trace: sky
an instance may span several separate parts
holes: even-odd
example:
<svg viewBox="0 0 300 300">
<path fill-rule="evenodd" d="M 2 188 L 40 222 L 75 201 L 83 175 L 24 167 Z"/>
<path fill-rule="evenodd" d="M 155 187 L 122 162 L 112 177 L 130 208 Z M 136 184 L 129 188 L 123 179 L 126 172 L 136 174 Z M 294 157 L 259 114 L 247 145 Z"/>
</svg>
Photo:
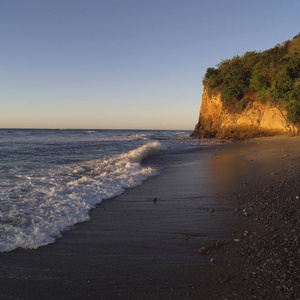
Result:
<svg viewBox="0 0 300 300">
<path fill-rule="evenodd" d="M 292 38 L 300 32 L 300 1 L 294 0 L 130 0 L 0 0 L 0 128 L 31 128 L 128 129 L 183 129 L 192 130 L 197 123 L 203 90 L 202 80 L 208 67 L 214 67 L 223 60 L 252 51 L 263 51 Z"/>
</svg>

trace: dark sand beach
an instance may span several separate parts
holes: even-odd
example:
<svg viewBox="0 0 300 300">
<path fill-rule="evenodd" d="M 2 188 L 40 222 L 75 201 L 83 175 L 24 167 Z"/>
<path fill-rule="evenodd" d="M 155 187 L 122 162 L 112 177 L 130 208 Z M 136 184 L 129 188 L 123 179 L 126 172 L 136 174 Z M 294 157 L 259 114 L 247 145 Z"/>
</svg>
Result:
<svg viewBox="0 0 300 300">
<path fill-rule="evenodd" d="M 54 243 L 34 250 L 19 249 L 0 254 L 0 299 L 299 299 L 299 251 L 300 137 L 280 137 L 261 138 L 243 142 L 210 146 L 194 152 L 180 154 L 180 159 L 171 160 L 158 176 L 150 178 L 140 186 L 127 190 L 120 196 L 104 201 L 90 212 L 91 220 L 75 226 Z"/>
</svg>

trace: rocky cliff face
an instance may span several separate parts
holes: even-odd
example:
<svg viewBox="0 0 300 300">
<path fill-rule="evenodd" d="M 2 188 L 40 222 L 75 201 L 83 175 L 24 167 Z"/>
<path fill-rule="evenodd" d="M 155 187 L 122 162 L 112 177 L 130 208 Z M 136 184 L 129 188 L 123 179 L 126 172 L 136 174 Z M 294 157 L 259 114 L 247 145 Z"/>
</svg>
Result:
<svg viewBox="0 0 300 300">
<path fill-rule="evenodd" d="M 289 134 L 294 135 L 299 133 L 299 129 L 288 122 L 286 118 L 286 111 L 278 107 L 272 107 L 269 103 L 263 104 L 254 98 L 249 100 L 247 107 L 243 111 L 242 113 L 229 113 L 222 104 L 220 95 L 215 95 L 209 96 L 206 87 L 204 90 L 200 112 L 199 120 L 192 135 L 192 136 L 206 138 L 206 137 L 229 138 L 246 138 L 258 136 L 264 136 L 280 134 Z"/>
</svg>

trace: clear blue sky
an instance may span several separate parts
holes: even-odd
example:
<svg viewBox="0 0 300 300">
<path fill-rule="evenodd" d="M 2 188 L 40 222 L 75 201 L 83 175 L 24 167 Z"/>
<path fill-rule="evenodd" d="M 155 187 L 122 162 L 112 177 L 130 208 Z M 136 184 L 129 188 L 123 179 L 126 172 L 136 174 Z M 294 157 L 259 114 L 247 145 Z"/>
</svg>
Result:
<svg viewBox="0 0 300 300">
<path fill-rule="evenodd" d="M 122 128 L 145 129 L 193 129 L 197 121 L 203 89 L 202 80 L 207 68 L 216 66 L 220 61 L 250 51 L 266 50 L 297 35 L 300 31 L 300 1 L 294 0 L 120 0 L 0 0 L 0 128 Z"/>
</svg>

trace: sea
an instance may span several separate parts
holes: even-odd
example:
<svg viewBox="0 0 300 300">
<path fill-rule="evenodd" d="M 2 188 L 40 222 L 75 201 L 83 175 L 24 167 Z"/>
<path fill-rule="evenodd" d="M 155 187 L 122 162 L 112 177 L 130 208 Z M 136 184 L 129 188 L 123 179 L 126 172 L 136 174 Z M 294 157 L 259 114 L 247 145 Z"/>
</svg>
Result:
<svg viewBox="0 0 300 300">
<path fill-rule="evenodd" d="M 179 152 L 193 150 L 211 143 L 211 141 L 194 139 L 190 138 L 191 131 L 162 130 L 86 130 L 0 129 L 0 253 L 20 248 L 35 249 L 53 242 L 60 237 L 62 232 L 71 228 L 74 224 L 89 220 L 89 211 L 104 200 L 109 199 L 121 194 L 128 188 L 132 188 L 141 184 L 151 176 L 159 175 L 165 164 L 169 155 L 173 155 Z"/>
</svg>

